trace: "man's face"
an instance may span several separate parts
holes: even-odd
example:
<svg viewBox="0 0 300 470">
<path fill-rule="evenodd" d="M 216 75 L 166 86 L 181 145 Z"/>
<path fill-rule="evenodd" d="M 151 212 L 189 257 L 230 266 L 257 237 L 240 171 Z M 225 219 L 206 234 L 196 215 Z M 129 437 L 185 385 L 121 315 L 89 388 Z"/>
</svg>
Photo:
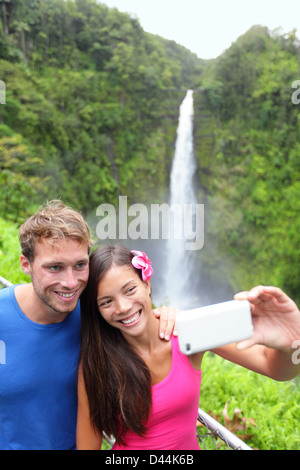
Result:
<svg viewBox="0 0 300 470">
<path fill-rule="evenodd" d="M 79 298 L 85 287 L 89 276 L 89 259 L 87 246 L 81 246 L 78 241 L 71 239 L 60 240 L 53 246 L 45 238 L 36 243 L 34 260 L 31 264 L 23 254 L 21 257 L 21 264 L 24 271 L 28 273 L 31 277 L 34 293 L 34 305 L 40 320 L 51 323 L 61 321 L 71 312 L 76 308 Z"/>
</svg>

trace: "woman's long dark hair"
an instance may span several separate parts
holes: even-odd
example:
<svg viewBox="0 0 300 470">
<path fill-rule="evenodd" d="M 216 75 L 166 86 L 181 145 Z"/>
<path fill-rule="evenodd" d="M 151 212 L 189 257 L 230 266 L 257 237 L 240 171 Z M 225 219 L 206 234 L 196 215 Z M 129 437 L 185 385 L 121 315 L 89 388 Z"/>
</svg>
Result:
<svg viewBox="0 0 300 470">
<path fill-rule="evenodd" d="M 120 266 L 129 265 L 141 276 L 140 270 L 136 270 L 131 263 L 133 256 L 131 252 L 122 246 L 117 245 L 111 246 L 103 245 L 90 255 L 90 272 L 88 284 L 81 297 L 81 349 L 80 360 L 82 365 L 84 380 L 88 398 L 91 420 L 95 428 L 100 432 L 104 432 L 108 435 L 113 435 L 119 444 L 124 444 L 123 437 L 128 429 L 139 435 L 144 435 L 146 431 L 145 423 L 149 415 L 152 403 L 151 394 L 151 377 L 149 369 L 141 358 L 137 355 L 126 341 L 119 330 L 109 325 L 100 314 L 97 302 L 98 283 L 113 264 Z"/>
</svg>

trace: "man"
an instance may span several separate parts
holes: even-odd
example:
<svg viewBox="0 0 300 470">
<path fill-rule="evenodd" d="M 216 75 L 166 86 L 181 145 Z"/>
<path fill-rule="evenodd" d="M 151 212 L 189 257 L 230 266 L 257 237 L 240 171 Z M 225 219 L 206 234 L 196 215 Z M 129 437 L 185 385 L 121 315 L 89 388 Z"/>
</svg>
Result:
<svg viewBox="0 0 300 470">
<path fill-rule="evenodd" d="M 84 289 L 89 275 L 89 251 L 92 242 L 88 227 L 79 213 L 65 207 L 62 203 L 52 202 L 24 223 L 20 229 L 19 235 L 22 250 L 21 259 L 21 266 L 24 272 L 31 276 L 31 284 L 13 286 L 0 292 L 0 335 L 6 346 L 6 363 L 0 366 L 0 449 L 73 449 L 75 444 L 76 410 L 76 375 L 80 338 L 80 313 L 78 302 L 80 295 Z"/>
<path fill-rule="evenodd" d="M 59 201 L 52 201 L 27 220 L 20 228 L 19 235 L 22 252 L 20 260 L 23 271 L 31 277 L 31 283 L 9 287 L 0 291 L 0 344 L 5 346 L 5 363 L 0 363 L 0 449 L 28 450 L 33 449 L 49 450 L 54 449 L 60 450 L 74 449 L 76 440 L 77 396 L 77 370 L 80 341 L 80 310 L 78 302 L 87 282 L 89 274 L 89 253 L 92 243 L 89 228 L 80 214 Z M 171 335 L 166 315 L 162 320 L 161 325 L 167 336 Z"/>
</svg>

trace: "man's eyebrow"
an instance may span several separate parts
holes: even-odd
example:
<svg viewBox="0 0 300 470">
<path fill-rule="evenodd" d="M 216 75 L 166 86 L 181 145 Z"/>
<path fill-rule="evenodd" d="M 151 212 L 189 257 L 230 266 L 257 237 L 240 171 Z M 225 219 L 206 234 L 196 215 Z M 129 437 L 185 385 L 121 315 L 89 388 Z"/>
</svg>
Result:
<svg viewBox="0 0 300 470">
<path fill-rule="evenodd" d="M 42 264 L 44 266 L 56 264 L 54 265 L 61 265 L 65 264 L 61 261 L 60 261 L 53 259 L 46 259 L 48 260 L 44 260 Z"/>
<path fill-rule="evenodd" d="M 43 262 L 43 266 L 55 265 L 59 265 L 62 266 L 70 263 L 66 263 L 62 261 L 60 261 L 53 259 L 48 259 Z M 73 261 L 72 260 L 72 264 L 87 264 L 89 263 L 89 259 L 88 257 L 77 260 Z"/>
<path fill-rule="evenodd" d="M 76 264 L 83 263 L 89 263 L 89 257 L 85 257 L 87 258 L 83 258 L 76 261 Z"/>
</svg>

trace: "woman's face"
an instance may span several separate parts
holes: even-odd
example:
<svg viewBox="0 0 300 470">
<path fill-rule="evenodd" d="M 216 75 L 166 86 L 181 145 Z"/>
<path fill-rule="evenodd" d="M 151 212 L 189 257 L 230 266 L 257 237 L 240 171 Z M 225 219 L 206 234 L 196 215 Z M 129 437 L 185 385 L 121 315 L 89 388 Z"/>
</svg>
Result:
<svg viewBox="0 0 300 470">
<path fill-rule="evenodd" d="M 104 276 L 98 285 L 97 302 L 99 310 L 103 318 L 112 326 L 119 329 L 124 335 L 136 336 L 142 333 L 152 317 L 152 305 L 150 295 L 151 287 L 150 282 L 143 282 L 131 266 L 119 266 L 113 265 Z"/>
</svg>

